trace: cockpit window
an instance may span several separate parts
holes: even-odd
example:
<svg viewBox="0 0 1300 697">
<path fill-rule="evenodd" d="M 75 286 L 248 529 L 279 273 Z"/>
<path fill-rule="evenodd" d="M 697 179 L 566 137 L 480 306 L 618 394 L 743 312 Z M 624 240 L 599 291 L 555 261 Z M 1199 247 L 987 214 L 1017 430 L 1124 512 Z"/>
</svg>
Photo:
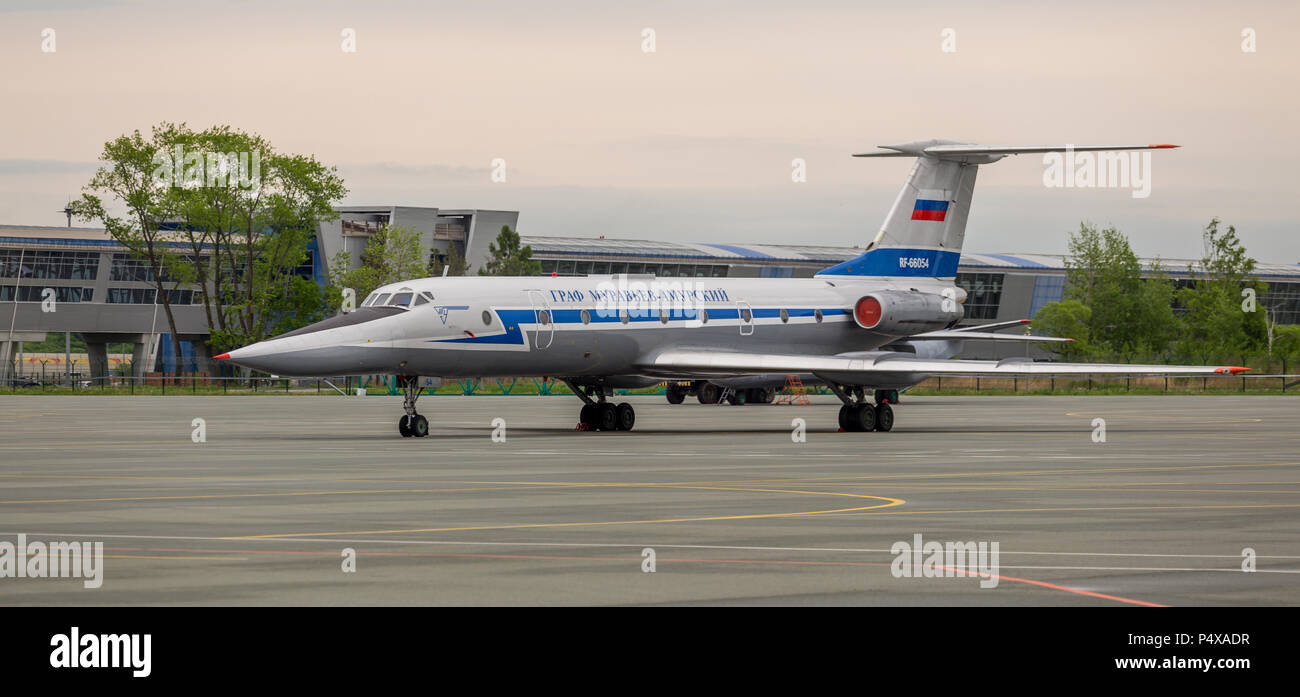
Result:
<svg viewBox="0 0 1300 697">
<path fill-rule="evenodd" d="M 423 294 L 418 294 L 415 298 L 413 305 L 419 305 L 424 304 L 430 302 L 427 296 Z"/>
<path fill-rule="evenodd" d="M 391 294 L 385 293 L 380 295 L 375 301 L 373 305 L 377 306 L 381 306 L 386 304 Z"/>
<path fill-rule="evenodd" d="M 406 307 L 410 304 L 413 294 L 410 292 L 401 292 L 394 294 L 389 304 L 402 307 Z"/>
<path fill-rule="evenodd" d="M 362 304 L 363 307 L 368 307 L 372 305 L 377 297 L 378 293 L 372 292 L 365 300 Z"/>
</svg>

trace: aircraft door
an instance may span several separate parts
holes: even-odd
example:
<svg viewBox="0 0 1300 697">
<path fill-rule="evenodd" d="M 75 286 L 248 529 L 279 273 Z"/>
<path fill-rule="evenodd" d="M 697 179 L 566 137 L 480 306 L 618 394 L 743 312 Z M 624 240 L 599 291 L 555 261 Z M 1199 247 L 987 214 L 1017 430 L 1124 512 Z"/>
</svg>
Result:
<svg viewBox="0 0 1300 697">
<path fill-rule="evenodd" d="M 753 334 L 755 325 L 754 322 L 754 314 L 751 306 L 746 301 L 737 301 L 737 306 L 739 321 L 739 331 L 742 336 L 748 336 Z"/>
<path fill-rule="evenodd" d="M 527 293 L 535 320 L 532 335 L 532 346 L 536 349 L 546 349 L 552 344 L 554 332 L 554 316 L 542 290 L 528 290 Z"/>
</svg>

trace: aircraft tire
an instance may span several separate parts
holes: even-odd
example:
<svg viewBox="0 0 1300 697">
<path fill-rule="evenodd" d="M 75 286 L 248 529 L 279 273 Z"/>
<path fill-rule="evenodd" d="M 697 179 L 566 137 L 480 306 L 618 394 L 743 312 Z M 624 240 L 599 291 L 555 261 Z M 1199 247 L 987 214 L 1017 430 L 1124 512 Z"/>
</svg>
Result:
<svg viewBox="0 0 1300 697">
<path fill-rule="evenodd" d="M 698 402 L 702 404 L 714 404 L 718 403 L 720 397 L 721 391 L 719 387 L 710 383 L 705 383 L 698 388 L 697 395 Z"/>
<path fill-rule="evenodd" d="M 399 432 L 402 437 L 412 437 L 413 433 L 408 425 L 408 417 L 404 414 L 399 421 Z"/>
<path fill-rule="evenodd" d="M 851 411 L 850 421 L 854 428 L 850 430 L 860 432 L 869 432 L 875 429 L 876 423 L 876 412 L 874 406 L 867 404 L 861 404 L 853 407 Z"/>
<path fill-rule="evenodd" d="M 838 423 L 839 421 L 839 427 L 845 431 L 852 431 L 854 430 L 850 416 L 851 408 L 849 405 L 842 405 L 839 412 Z"/>
<path fill-rule="evenodd" d="M 893 411 L 889 404 L 882 403 L 874 407 L 875 415 L 875 421 L 874 426 L 876 431 L 887 432 L 891 430 L 894 424 L 894 416 Z"/>
<path fill-rule="evenodd" d="M 681 404 L 684 400 L 686 395 L 679 385 L 669 384 L 666 390 L 666 396 L 668 403 L 674 405 Z"/>
<path fill-rule="evenodd" d="M 425 437 L 428 435 L 429 425 L 426 417 L 417 414 L 414 418 L 410 429 L 412 437 Z"/>
<path fill-rule="evenodd" d="M 598 406 L 596 426 L 598 430 L 607 431 L 617 430 L 618 424 L 618 419 L 616 407 L 610 403 L 602 403 Z"/>
<path fill-rule="evenodd" d="M 631 431 L 635 423 L 635 412 L 633 407 L 628 403 L 624 402 L 617 405 L 615 409 L 616 417 L 617 430 L 626 431 Z"/>
</svg>

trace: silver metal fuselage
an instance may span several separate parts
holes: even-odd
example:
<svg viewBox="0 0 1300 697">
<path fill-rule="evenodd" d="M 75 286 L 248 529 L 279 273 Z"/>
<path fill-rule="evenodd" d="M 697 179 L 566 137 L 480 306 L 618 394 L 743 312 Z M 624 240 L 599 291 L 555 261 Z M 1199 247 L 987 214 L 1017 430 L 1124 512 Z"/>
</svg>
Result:
<svg viewBox="0 0 1300 697">
<path fill-rule="evenodd" d="M 391 284 L 376 291 L 378 295 L 409 292 L 425 301 L 405 308 L 361 307 L 356 312 L 230 352 L 231 362 L 279 375 L 307 377 L 373 373 L 454 377 L 501 376 L 540 377 L 631 377 L 646 375 L 645 366 L 657 351 L 667 348 L 827 355 L 874 350 L 908 335 L 881 333 L 859 327 L 852 316 L 854 305 L 866 292 L 885 290 L 910 291 L 938 295 L 950 288 L 960 303 L 966 295 L 949 280 L 930 278 L 697 279 L 624 276 L 589 276 L 581 277 L 483 277 L 427 278 Z"/>
</svg>

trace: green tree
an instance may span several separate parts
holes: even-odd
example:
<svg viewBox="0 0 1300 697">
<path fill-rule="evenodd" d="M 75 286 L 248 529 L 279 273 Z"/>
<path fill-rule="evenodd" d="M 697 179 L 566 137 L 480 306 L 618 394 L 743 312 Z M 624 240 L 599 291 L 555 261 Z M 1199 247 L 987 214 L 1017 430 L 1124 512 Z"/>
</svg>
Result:
<svg viewBox="0 0 1300 697">
<path fill-rule="evenodd" d="M 1100 229 L 1082 222 L 1079 231 L 1070 235 L 1068 256 L 1065 262 L 1067 277 L 1064 299 L 1077 301 L 1091 310 L 1088 329 L 1091 342 L 1097 350 L 1130 358 L 1140 353 L 1164 353 L 1173 337 L 1174 319 L 1171 308 L 1172 286 L 1158 267 L 1155 280 L 1144 280 L 1141 264 L 1124 235 L 1113 227 Z"/>
<path fill-rule="evenodd" d="M 1248 255 L 1232 225 L 1221 231 L 1220 222 L 1216 217 L 1204 229 L 1205 254 L 1197 267 L 1189 267 L 1188 271 L 1194 281 L 1193 285 L 1179 290 L 1176 297 L 1184 309 L 1182 334 L 1178 346 L 1179 354 L 1205 362 L 1229 358 L 1239 358 L 1244 354 L 1260 350 L 1267 343 L 1266 310 L 1261 300 L 1267 287 L 1263 282 L 1249 278 L 1256 266 L 1256 261 Z M 1253 294 L 1254 301 L 1249 303 L 1245 294 Z"/>
<path fill-rule="evenodd" d="M 109 216 L 99 198 L 88 192 L 75 207 L 82 218 L 99 219 L 114 238 L 150 263 L 159 300 L 175 335 L 169 291 L 188 284 L 198 285 L 210 332 L 209 348 L 217 352 L 258 341 L 284 327 L 302 326 L 324 316 L 328 306 L 318 285 L 314 295 L 297 274 L 320 222 L 336 217 L 332 204 L 348 193 L 336 171 L 307 156 L 277 153 L 263 137 L 220 125 L 197 133 L 183 124 L 161 123 L 147 140 L 139 132 L 110 141 L 100 159 L 106 162 L 86 188 L 91 192 L 108 192 L 125 201 L 134 218 L 124 221 Z M 179 364 L 179 343 L 175 344 Z"/>
<path fill-rule="evenodd" d="M 484 276 L 535 276 L 541 274 L 541 263 L 532 259 L 531 247 L 521 244 L 521 237 L 507 225 L 502 228 L 495 242 L 489 245 L 489 256 L 483 267 L 479 268 L 478 274 Z"/>
<path fill-rule="evenodd" d="M 1045 304 L 1033 318 L 1034 333 L 1042 335 L 1070 338 L 1072 342 L 1053 343 L 1045 344 L 1046 349 L 1071 362 L 1087 358 L 1095 353 L 1090 330 L 1090 325 L 1093 312 L 1090 308 L 1077 300 L 1064 300 Z"/>
<path fill-rule="evenodd" d="M 147 139 L 137 130 L 106 142 L 99 158 L 102 164 L 85 187 L 82 197 L 70 205 L 74 213 L 81 220 L 98 222 L 116 242 L 126 248 L 131 255 L 145 262 L 150 272 L 158 304 L 162 306 L 169 330 L 174 338 L 177 334 L 176 323 L 165 284 L 168 278 L 165 269 L 177 267 L 172 234 L 162 226 L 174 214 L 173 201 L 170 195 L 171 180 L 155 176 L 158 161 L 170 153 L 158 144 L 175 126 L 165 123 L 154 127 L 152 137 Z M 110 212 L 101 196 L 109 197 L 126 210 L 126 216 L 119 217 Z M 177 366 L 181 365 L 182 358 L 180 342 L 174 340 L 173 345 Z"/>
<path fill-rule="evenodd" d="M 382 228 L 368 239 L 361 255 L 361 264 L 356 268 L 351 268 L 351 255 L 345 251 L 340 252 L 331 260 L 330 275 L 330 302 L 336 309 L 341 301 L 343 287 L 353 289 L 358 300 L 363 299 L 377 288 L 387 284 L 423 277 L 429 271 L 423 259 L 424 253 L 420 241 L 420 232 L 408 227 L 390 225 Z"/>
<path fill-rule="evenodd" d="M 433 277 L 442 277 L 445 269 L 447 276 L 465 276 L 468 272 L 468 262 L 460 253 L 454 243 L 449 245 L 446 255 L 439 256 L 435 255 L 430 261 L 428 268 L 429 275 Z"/>
</svg>

